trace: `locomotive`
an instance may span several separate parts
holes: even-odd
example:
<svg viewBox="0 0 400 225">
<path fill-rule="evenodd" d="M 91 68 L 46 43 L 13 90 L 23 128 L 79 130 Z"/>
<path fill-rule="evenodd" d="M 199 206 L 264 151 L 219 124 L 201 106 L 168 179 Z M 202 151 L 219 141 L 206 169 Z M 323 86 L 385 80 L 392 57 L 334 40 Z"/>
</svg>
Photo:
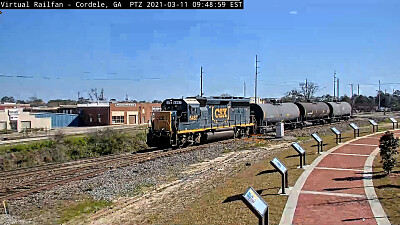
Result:
<svg viewBox="0 0 400 225">
<path fill-rule="evenodd" d="M 151 126 L 147 135 L 147 144 L 151 147 L 172 147 L 170 146 L 184 147 L 190 144 L 199 144 L 219 139 L 226 139 L 248 135 L 253 132 L 254 125 L 252 117 L 250 114 L 250 103 L 248 98 L 238 97 L 192 97 L 183 99 L 166 99 L 161 106 L 162 111 L 153 113 L 153 117 Z"/>
<path fill-rule="evenodd" d="M 153 113 L 152 121 L 147 136 L 147 144 L 151 147 L 184 147 L 191 144 L 199 144 L 212 141 L 219 139 L 239 138 L 253 134 L 258 134 L 265 133 L 270 130 L 278 123 L 283 122 L 285 127 L 292 129 L 309 125 L 328 123 L 341 120 L 348 120 L 351 115 L 351 107 L 349 103 L 345 102 L 318 102 L 312 103 L 308 102 L 271 104 L 273 103 L 261 104 L 250 104 L 250 99 L 242 97 L 191 97 L 183 99 L 168 99 L 163 102 L 161 107 L 162 111 Z"/>
</svg>

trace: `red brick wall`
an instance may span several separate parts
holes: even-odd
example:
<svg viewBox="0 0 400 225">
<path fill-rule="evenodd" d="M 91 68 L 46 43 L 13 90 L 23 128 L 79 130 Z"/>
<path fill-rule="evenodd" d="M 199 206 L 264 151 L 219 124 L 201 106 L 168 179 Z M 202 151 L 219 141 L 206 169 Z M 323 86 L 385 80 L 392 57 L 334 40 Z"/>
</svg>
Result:
<svg viewBox="0 0 400 225">
<path fill-rule="evenodd" d="M 161 103 L 138 103 L 124 102 L 121 102 L 117 103 L 110 103 L 110 109 L 109 120 L 111 125 L 112 119 L 112 112 L 115 111 L 124 111 L 125 123 L 126 124 L 128 124 L 128 120 L 127 111 L 138 111 L 138 113 L 137 120 L 139 124 L 147 123 L 150 120 L 152 111 L 152 107 L 161 107 Z M 122 106 L 125 104 L 137 104 L 134 106 Z M 146 113 L 142 113 L 142 109 L 144 109 Z M 145 117 L 145 121 L 143 121 L 143 117 Z"/>
<path fill-rule="evenodd" d="M 80 125 L 87 126 L 100 126 L 109 125 L 110 123 L 110 111 L 109 113 L 110 108 L 108 107 L 80 107 L 82 108 L 78 108 L 80 121 Z M 98 120 L 98 114 L 100 114 L 100 123 Z M 92 121 L 90 121 L 90 116 L 92 119 Z"/>
</svg>

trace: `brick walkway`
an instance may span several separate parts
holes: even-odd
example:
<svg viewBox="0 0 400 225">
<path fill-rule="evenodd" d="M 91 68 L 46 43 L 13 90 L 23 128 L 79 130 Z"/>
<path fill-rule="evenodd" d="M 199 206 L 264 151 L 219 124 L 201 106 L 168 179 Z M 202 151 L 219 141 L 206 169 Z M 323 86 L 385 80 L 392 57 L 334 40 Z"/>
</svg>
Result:
<svg viewBox="0 0 400 225">
<path fill-rule="evenodd" d="M 371 179 L 372 164 L 373 156 L 378 153 L 379 138 L 383 134 L 376 134 L 349 142 L 329 151 L 326 155 L 321 156 L 301 176 L 290 194 L 281 222 L 281 224 L 305 224 L 309 225 L 314 224 L 389 224 L 385 214 L 376 198 Z M 396 136 L 400 136 L 400 130 L 395 131 Z"/>
</svg>

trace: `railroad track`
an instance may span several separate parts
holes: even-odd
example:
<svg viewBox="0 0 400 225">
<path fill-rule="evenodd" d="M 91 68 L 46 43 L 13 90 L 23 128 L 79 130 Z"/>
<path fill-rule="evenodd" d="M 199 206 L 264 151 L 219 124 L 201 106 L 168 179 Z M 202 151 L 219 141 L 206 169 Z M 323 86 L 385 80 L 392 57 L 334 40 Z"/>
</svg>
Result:
<svg viewBox="0 0 400 225">
<path fill-rule="evenodd" d="M 210 143 L 199 146 L 193 146 L 181 149 L 167 151 L 163 150 L 157 150 L 144 153 L 129 154 L 106 156 L 71 162 L 65 163 L 53 164 L 34 167 L 14 170 L 0 173 L 0 201 L 19 198 L 40 191 L 52 188 L 59 185 L 65 184 L 72 181 L 87 179 L 112 169 L 114 169 L 159 158 L 191 151 L 201 148 L 205 148 L 210 147 L 210 145 L 220 144 L 228 140 L 218 142 Z M 303 129 L 310 129 L 327 125 L 317 125 L 315 126 L 304 127 Z M 342 123 L 343 121 L 332 123 L 332 125 Z M 29 180 L 23 178 L 29 176 Z M 352 119 L 349 121 L 354 121 L 358 119 Z"/>
<path fill-rule="evenodd" d="M 74 181 L 86 179 L 90 178 L 110 170 L 134 164 L 141 163 L 159 158 L 182 153 L 192 151 L 209 146 L 209 144 L 204 145 L 187 147 L 187 148 L 165 151 L 167 150 L 157 150 L 144 153 L 128 154 L 106 157 L 103 159 L 93 159 L 81 161 L 77 164 L 70 165 L 60 164 L 37 167 L 39 168 L 22 169 L 15 171 L 11 171 L 3 172 L 4 178 L 2 175 L 1 179 L 3 186 L 0 187 L 0 201 L 20 198 L 40 191 L 50 189 L 56 186 L 65 184 Z M 18 178 L 30 176 L 28 180 L 20 182 Z M 212 144 L 220 144 L 221 142 L 217 143 L 209 143 Z M 15 182 L 10 182 L 13 178 Z"/>
</svg>

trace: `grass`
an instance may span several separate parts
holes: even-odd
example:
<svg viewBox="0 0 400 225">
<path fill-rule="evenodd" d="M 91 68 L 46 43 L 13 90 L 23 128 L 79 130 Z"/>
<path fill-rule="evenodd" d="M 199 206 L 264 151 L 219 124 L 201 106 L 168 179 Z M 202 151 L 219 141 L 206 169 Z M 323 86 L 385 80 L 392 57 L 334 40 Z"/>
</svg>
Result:
<svg viewBox="0 0 400 225">
<path fill-rule="evenodd" d="M 135 187 L 130 191 L 126 193 L 122 193 L 121 196 L 127 196 L 132 197 L 140 195 L 142 195 L 154 187 L 154 184 L 146 183 L 140 183 L 142 184 L 135 185 Z"/>
<path fill-rule="evenodd" d="M 191 224 L 195 223 L 208 224 L 256 224 L 258 220 L 245 205 L 241 200 L 241 196 L 250 185 L 257 190 L 265 201 L 269 204 L 269 208 L 270 224 L 278 224 L 280 220 L 288 197 L 277 194 L 281 185 L 281 177 L 269 163 L 273 157 L 277 157 L 287 166 L 289 173 L 289 186 L 293 186 L 298 178 L 304 170 L 296 168 L 299 166 L 299 158 L 296 152 L 291 148 L 287 148 L 280 152 L 250 166 L 242 170 L 232 177 L 227 179 L 210 192 L 205 193 L 199 197 L 199 199 L 192 204 L 187 206 L 185 211 L 176 214 L 172 220 L 166 221 L 161 218 L 156 223 L 185 224 Z M 309 164 L 318 157 L 316 142 L 309 138 L 308 141 L 304 141 L 301 145 L 307 152 L 307 164 Z M 322 136 L 324 143 L 324 151 L 336 146 L 335 135 Z M 347 131 L 342 133 L 343 143 L 353 138 L 353 131 Z M 372 132 L 369 126 L 360 128 L 360 136 L 364 136 Z M 399 211 L 395 211 L 393 215 L 400 215 Z"/>
<path fill-rule="evenodd" d="M 304 141 L 312 139 L 311 138 L 311 136 L 305 136 L 307 137 L 301 136 L 303 137 L 298 137 L 296 138 L 298 142 L 299 141 Z"/>
<path fill-rule="evenodd" d="M 147 137 L 144 130 L 139 131 L 135 130 L 131 131 L 127 130 L 122 131 L 106 130 L 104 131 L 99 131 L 85 135 L 67 136 L 59 135 L 50 140 L 39 141 L 23 144 L 18 144 L 10 146 L 0 146 L 0 170 L 10 170 L 12 169 L 39 165 L 51 162 L 64 162 L 70 160 L 75 160 L 85 158 L 128 152 L 134 152 L 146 147 L 145 141 Z"/>
<path fill-rule="evenodd" d="M 102 200 L 85 199 L 85 200 L 78 202 L 76 202 L 67 207 L 60 209 L 60 213 L 61 217 L 59 218 L 57 222 L 58 224 L 62 224 L 67 222 L 82 215 L 93 213 L 105 207 L 109 207 L 112 203 L 108 201 Z"/>
<path fill-rule="evenodd" d="M 382 167 L 381 158 L 378 154 L 374 161 L 373 176 L 373 182 L 375 189 L 375 191 L 392 225 L 393 224 L 400 224 L 400 166 L 398 162 L 397 165 L 392 171 L 391 175 L 386 175 Z"/>
</svg>

